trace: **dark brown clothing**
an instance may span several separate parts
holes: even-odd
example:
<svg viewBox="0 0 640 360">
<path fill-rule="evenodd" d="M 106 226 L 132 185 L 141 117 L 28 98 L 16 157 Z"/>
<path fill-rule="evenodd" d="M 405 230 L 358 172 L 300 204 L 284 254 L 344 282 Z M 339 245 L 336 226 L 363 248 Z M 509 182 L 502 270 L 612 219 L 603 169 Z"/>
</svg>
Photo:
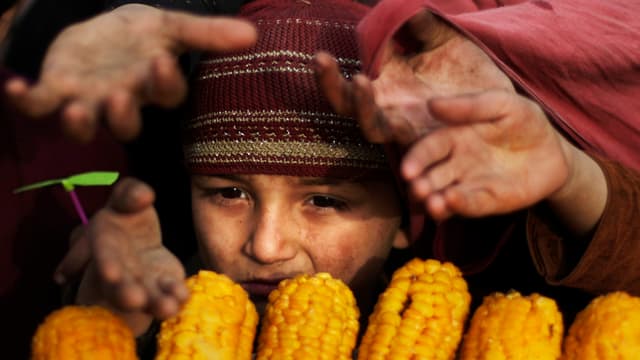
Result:
<svg viewBox="0 0 640 360">
<path fill-rule="evenodd" d="M 640 213 L 640 173 L 626 168 L 615 162 L 595 158 L 606 175 L 608 190 L 608 199 L 603 215 L 589 242 L 585 244 L 584 249 L 576 249 L 571 244 L 571 239 L 564 238 L 547 223 L 531 212 L 527 224 L 528 241 L 536 270 L 551 284 L 578 288 L 595 293 L 600 293 L 617 290 L 624 290 L 640 297 L 640 222 L 637 217 Z M 571 252 L 583 250 L 580 257 L 575 257 Z"/>
</svg>

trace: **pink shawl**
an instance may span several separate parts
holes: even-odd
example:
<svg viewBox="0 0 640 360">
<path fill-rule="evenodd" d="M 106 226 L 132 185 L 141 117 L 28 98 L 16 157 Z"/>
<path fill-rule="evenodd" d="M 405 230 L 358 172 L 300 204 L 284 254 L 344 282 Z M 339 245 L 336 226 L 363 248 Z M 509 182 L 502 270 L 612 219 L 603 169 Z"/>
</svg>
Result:
<svg viewBox="0 0 640 360">
<path fill-rule="evenodd" d="M 367 74 L 375 78 L 378 73 L 382 45 L 410 18 L 425 7 L 450 23 L 484 49 L 502 70 L 529 96 L 542 105 L 556 126 L 575 144 L 586 151 L 616 160 L 636 170 L 640 169 L 640 68 L 640 2 L 623 0 L 533 0 L 529 1 L 469 0 L 381 0 L 359 24 L 358 30 L 364 69 Z M 464 230 L 460 223 L 469 220 L 447 221 L 437 227 L 434 245 L 435 256 L 441 257 L 464 245 L 459 240 L 475 233 L 477 239 L 478 229 Z M 490 233 L 496 234 L 496 252 L 512 228 L 506 224 L 496 226 L 496 221 L 489 221 Z M 422 230 L 425 220 L 417 215 L 412 222 L 414 235 Z M 480 270 L 495 256 L 495 252 L 466 270 Z"/>
</svg>

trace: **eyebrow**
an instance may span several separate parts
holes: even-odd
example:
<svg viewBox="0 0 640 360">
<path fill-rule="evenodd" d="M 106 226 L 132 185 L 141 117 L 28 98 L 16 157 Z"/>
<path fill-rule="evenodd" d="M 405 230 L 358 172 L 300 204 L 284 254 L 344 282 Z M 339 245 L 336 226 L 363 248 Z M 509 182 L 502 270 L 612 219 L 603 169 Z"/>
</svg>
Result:
<svg viewBox="0 0 640 360">
<path fill-rule="evenodd" d="M 293 176 L 297 179 L 298 184 L 306 186 L 316 186 L 329 185 L 333 186 L 344 185 L 362 185 L 363 181 L 356 179 L 345 179 L 325 177 L 297 177 Z M 216 174 L 214 175 L 206 175 L 206 177 L 212 177 L 224 179 L 231 181 L 242 182 L 247 182 L 246 176 L 251 176 L 244 174 Z"/>
<path fill-rule="evenodd" d="M 315 185 L 333 185 L 350 184 L 357 183 L 357 182 L 334 178 L 318 177 L 304 177 L 299 179 L 299 183 L 302 185 L 314 186 Z"/>
</svg>

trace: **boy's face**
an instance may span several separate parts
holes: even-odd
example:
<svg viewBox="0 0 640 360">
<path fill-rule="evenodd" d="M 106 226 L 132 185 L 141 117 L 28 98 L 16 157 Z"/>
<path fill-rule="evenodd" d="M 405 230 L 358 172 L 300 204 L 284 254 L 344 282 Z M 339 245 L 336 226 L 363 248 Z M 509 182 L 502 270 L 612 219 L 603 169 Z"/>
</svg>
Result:
<svg viewBox="0 0 640 360">
<path fill-rule="evenodd" d="M 341 181 L 329 179 L 266 175 L 222 175 L 218 176 L 193 176 L 191 184 L 194 221 L 200 251 L 205 267 L 228 275 L 247 290 L 261 312 L 266 304 L 267 296 L 277 285 L 280 280 L 304 273 L 328 272 L 348 284 L 360 300 L 363 296 L 371 297 L 383 264 L 393 246 L 402 247 L 407 246 L 407 240 L 400 228 L 401 218 L 400 204 L 391 181 L 365 182 Z"/>
</svg>

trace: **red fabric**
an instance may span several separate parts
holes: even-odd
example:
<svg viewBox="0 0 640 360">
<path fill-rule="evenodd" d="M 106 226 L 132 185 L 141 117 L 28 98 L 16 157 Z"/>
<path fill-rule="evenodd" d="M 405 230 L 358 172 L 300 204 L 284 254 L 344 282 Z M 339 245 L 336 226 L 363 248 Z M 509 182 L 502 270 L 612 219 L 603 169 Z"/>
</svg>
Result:
<svg viewBox="0 0 640 360">
<path fill-rule="evenodd" d="M 567 0 L 549 1 L 536 0 L 526 1 L 411 0 L 400 3 L 395 0 L 383 0 L 361 22 L 358 29 L 365 71 L 375 77 L 379 65 L 380 47 L 404 22 L 421 9 L 430 9 L 452 23 L 488 52 L 500 68 L 530 96 L 538 101 L 567 136 L 584 149 L 619 161 L 640 171 L 640 102 L 637 97 L 640 92 L 640 20 L 640 1 Z"/>
<path fill-rule="evenodd" d="M 52 280 L 53 271 L 67 249 L 69 234 L 80 222 L 69 196 L 59 185 L 18 194 L 11 193 L 17 187 L 41 180 L 67 176 L 74 173 L 97 170 L 125 171 L 125 152 L 105 133 L 100 133 L 94 142 L 88 145 L 76 145 L 69 142 L 59 133 L 59 126 L 55 119 L 44 119 L 37 122 L 22 118 L 11 111 L 0 97 L 0 181 L 0 270 L 0 305 L 3 321 L 2 338 L 3 358 L 26 359 L 28 354 L 30 339 L 37 325 L 45 315 L 61 304 L 59 290 Z M 75 189 L 88 216 L 105 203 L 110 189 L 105 187 L 83 187 Z M 10 74 L 0 69 L 0 88 Z"/>
<path fill-rule="evenodd" d="M 640 53 L 640 1 L 564 0 L 551 1 L 433 0 L 382 0 L 358 25 L 359 41 L 364 71 L 375 78 L 379 70 L 382 45 L 410 18 L 422 9 L 429 9 L 456 27 L 487 52 L 500 68 L 527 94 L 543 106 L 554 123 L 572 141 L 585 150 L 622 163 L 636 170 L 640 169 Z M 414 236 L 429 231 L 435 236 L 434 251 L 438 257 L 448 258 L 470 253 L 478 255 L 465 270 L 472 272 L 479 271 L 491 260 L 510 234 L 512 221 L 517 214 L 483 220 L 458 219 L 441 224 L 435 229 L 423 228 L 426 224 L 423 215 L 413 215 L 412 230 Z"/>
<path fill-rule="evenodd" d="M 370 144 L 363 137 L 356 121 L 336 114 L 329 103 L 322 95 L 313 73 L 313 56 L 319 49 L 335 54 L 344 75 L 349 76 L 359 71 L 358 50 L 354 27 L 370 8 L 355 2 L 338 0 L 304 2 L 296 0 L 257 0 L 244 5 L 239 15 L 256 24 L 260 36 L 255 46 L 242 52 L 206 55 L 199 66 L 192 91 L 191 108 L 192 115 L 187 124 L 184 138 L 186 163 L 190 171 L 197 174 L 252 173 L 300 176 L 349 178 L 365 176 L 389 176 L 389 167 L 381 146 Z"/>
</svg>

